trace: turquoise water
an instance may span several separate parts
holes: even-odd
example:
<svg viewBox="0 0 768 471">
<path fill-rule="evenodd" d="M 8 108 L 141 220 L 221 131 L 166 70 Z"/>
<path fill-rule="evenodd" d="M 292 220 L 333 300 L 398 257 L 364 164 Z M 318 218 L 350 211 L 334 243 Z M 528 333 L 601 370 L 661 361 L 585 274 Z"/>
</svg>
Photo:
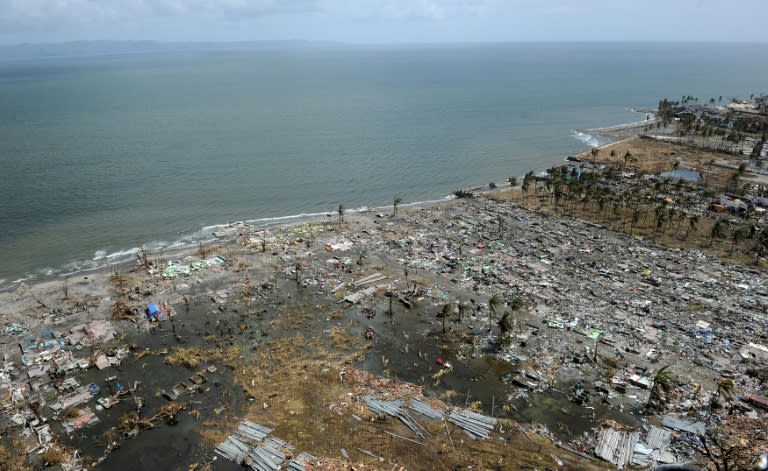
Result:
<svg viewBox="0 0 768 471">
<path fill-rule="evenodd" d="M 184 245 L 210 236 L 211 226 L 235 220 L 253 220 L 332 211 L 341 203 L 347 208 L 384 206 L 399 194 L 407 202 L 440 199 L 459 187 L 505 181 L 508 176 L 543 169 L 592 144 L 577 140 L 574 130 L 643 120 L 631 107 L 654 107 L 660 98 L 693 95 L 701 98 L 741 96 L 768 91 L 767 45 L 665 44 L 602 44 L 598 43 L 369 47 L 324 47 L 144 54 L 0 62 L 0 287 L 22 278 L 39 278 L 133 257 L 129 252 L 143 245 L 153 248 Z"/>
</svg>

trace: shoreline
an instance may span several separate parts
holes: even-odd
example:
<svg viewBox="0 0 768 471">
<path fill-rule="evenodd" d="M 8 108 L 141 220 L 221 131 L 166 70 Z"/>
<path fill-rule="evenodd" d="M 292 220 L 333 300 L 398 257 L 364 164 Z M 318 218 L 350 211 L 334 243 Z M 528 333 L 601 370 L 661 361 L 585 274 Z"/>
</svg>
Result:
<svg viewBox="0 0 768 471">
<path fill-rule="evenodd" d="M 174 384 L 205 366 L 209 379 L 235 391 L 244 390 L 252 402 L 217 394 L 216 384 L 196 390 L 192 407 L 213 425 L 200 422 L 190 413 L 182 419 L 182 428 L 230 433 L 241 418 L 256 418 L 261 423 L 275 423 L 276 435 L 308 451 L 337 455 L 338 445 L 347 443 L 351 431 L 367 426 L 376 434 L 382 426 L 371 421 L 348 395 L 339 392 L 355 368 L 381 379 L 394 375 L 400 382 L 391 387 L 423 392 L 451 407 L 467 407 L 470 396 L 480 412 L 521 423 L 530 431 L 542 429 L 576 451 L 592 453 L 594 434 L 604 419 L 639 428 L 636 414 L 646 403 L 647 388 L 639 387 L 604 397 L 594 392 L 590 405 L 574 403 L 568 393 L 604 377 L 603 368 L 620 378 L 644 374 L 672 361 L 687 391 L 697 383 L 710 392 L 714 387 L 710 365 L 695 363 L 696 353 L 712 348 L 687 332 L 691 305 L 703 310 L 762 295 L 764 282 L 747 285 L 753 273 L 748 267 L 727 266 L 710 256 L 668 249 L 588 221 L 555 216 L 511 202 L 495 202 L 484 194 L 471 198 L 455 198 L 429 204 L 401 205 L 397 215 L 375 209 L 351 214 L 338 226 L 335 215 L 276 225 L 268 237 L 268 250 L 262 251 L 257 233 L 251 233 L 247 244 L 237 226 L 201 257 L 192 250 L 169 253 L 157 263 L 189 256 L 191 262 L 222 255 L 228 262 L 168 278 L 133 261 L 116 282 L 107 268 L 70 281 L 68 294 L 58 279 L 0 295 L 6 323 L 19 322 L 18 332 L 5 330 L 4 350 L 11 352 L 22 339 L 50 330 L 73 336 L 78 324 L 107 321 L 120 333 L 118 343 L 133 351 L 119 370 L 91 370 L 74 375 L 84 386 L 92 382 L 109 387 L 108 375 L 120 374 L 120 381 L 140 381 L 150 411 L 164 406 Z M 507 343 L 490 326 L 490 299 L 499 294 L 510 301 L 518 293 L 529 302 Z M 647 345 L 636 345 L 632 333 L 611 327 L 648 321 L 648 317 L 682 327 L 658 338 L 656 328 L 645 337 Z M 120 442 L 128 453 L 158 440 L 180 436 L 173 427 L 161 426 L 151 433 Z M 173 307 L 177 321 L 153 326 L 139 311 L 150 302 Z M 733 337 L 759 308 L 757 301 L 731 324 L 723 324 L 714 342 Z M 311 419 L 322 410 L 330 416 L 322 421 L 345 439 L 329 447 Z M 200 352 L 201 363 L 185 368 L 171 363 L 185 352 Z M 711 279 L 698 275 L 703 269 L 723 287 L 716 302 L 707 297 Z M 327 363 L 328 345 L 356 359 Z M 351 408 L 341 417 L 324 405 L 347 401 Z M 118 471 L 129 465 L 117 453 L 106 465 Z M 353 393 L 359 399 L 371 394 L 369 378 Z M 584 370 L 582 358 L 599 358 L 602 367 Z M 586 339 L 593 327 L 607 333 L 599 343 Z M 133 319 L 115 315 L 119 309 L 140 308 Z M 442 309 L 452 317 L 441 326 L 434 314 Z M 514 439 L 499 446 L 527 446 L 525 439 Z M 376 339 L 364 341 L 362 332 L 372 326 Z M 202 445 L 204 454 L 222 440 L 223 436 Z M 654 346 L 661 358 L 652 361 L 646 346 Z M 118 349 L 111 339 L 96 352 Z M 241 346 L 236 358 L 225 355 L 233 345 Z M 102 419 L 106 428 L 117 417 L 104 413 Z M 394 293 L 395 316 L 385 310 Z M 317 383 L 295 380 L 298 375 L 320 379 Z M 127 398 L 116 408 L 133 409 Z M 309 383 L 311 392 L 292 392 Z M 50 423 L 57 424 L 64 418 L 50 415 Z M 294 348 L 312 342 L 312 349 Z M 302 226 L 320 224 L 316 231 Z"/>
<path fill-rule="evenodd" d="M 45 267 L 29 272 L 8 277 L 15 280 L 0 279 L 0 293 L 12 291 L 22 284 L 27 285 L 68 278 L 134 262 L 138 253 L 145 247 L 149 255 L 160 256 L 165 252 L 174 253 L 186 253 L 195 251 L 201 241 L 204 246 L 217 243 L 218 239 L 214 234 L 219 231 L 228 229 L 237 224 L 246 224 L 253 227 L 279 227 L 284 224 L 300 224 L 322 219 L 333 219 L 336 215 L 336 209 L 332 208 L 327 211 L 308 212 L 270 217 L 238 220 L 222 223 L 203 225 L 200 229 L 186 231 L 176 240 L 154 249 L 151 246 L 161 241 L 149 241 L 139 247 L 121 249 L 108 253 L 101 249 L 93 249 L 92 254 L 104 253 L 97 257 L 73 259 L 58 267 Z M 466 188 L 476 193 L 486 193 L 505 189 L 507 177 L 503 177 L 503 181 L 496 183 L 498 188 L 492 189 L 487 184 L 477 183 L 452 189 L 448 193 L 433 199 L 428 199 L 412 202 L 402 202 L 400 208 L 415 207 L 437 203 L 454 198 L 453 191 Z M 615 143 L 620 139 L 614 130 L 621 130 L 624 134 L 643 127 L 644 122 L 634 122 L 605 127 L 585 130 L 608 141 L 599 145 L 601 148 Z M 366 206 L 344 209 L 350 214 L 392 210 L 390 204 L 370 207 Z M 530 169 L 537 173 L 546 169 L 539 167 Z M 560 165 L 561 160 L 553 160 L 552 165 Z M 75 270 L 65 271 L 67 266 L 74 266 Z M 585 142 L 576 136 L 572 136 L 576 141 Z M 576 152 L 575 156 L 587 151 L 587 149 Z M 516 175 L 519 181 L 524 175 Z M 115 257 L 115 261 L 108 260 Z"/>
<path fill-rule="evenodd" d="M 0 280 L 0 293 L 12 291 L 23 284 L 27 286 L 96 272 L 135 263 L 142 248 L 146 248 L 146 253 L 151 256 L 167 258 L 175 256 L 185 256 L 193 253 L 198 249 L 200 242 L 206 248 L 228 239 L 214 234 L 239 226 L 255 229 L 260 228 L 280 228 L 335 219 L 337 213 L 335 209 L 327 211 L 233 221 L 227 223 L 207 225 L 190 234 L 206 232 L 208 237 L 202 237 L 187 243 L 174 242 L 154 249 L 148 247 L 152 242 L 146 244 L 142 247 L 134 247 L 107 254 L 97 258 L 74 260 L 65 265 L 82 264 L 115 258 L 115 261 L 109 261 L 93 266 L 85 266 L 69 272 L 62 271 L 49 274 L 39 272 L 43 270 L 50 271 L 59 269 L 47 267 L 31 274 L 27 273 L 24 278 L 19 278 L 12 281 Z M 440 203 L 444 201 L 450 201 L 456 197 L 452 194 L 448 194 L 439 199 L 410 202 L 403 202 L 397 207 L 407 208 Z M 386 211 L 393 208 L 389 206 L 362 207 L 344 209 L 345 214 L 361 214 Z M 1 285 L 8 282 L 6 286 Z"/>
</svg>

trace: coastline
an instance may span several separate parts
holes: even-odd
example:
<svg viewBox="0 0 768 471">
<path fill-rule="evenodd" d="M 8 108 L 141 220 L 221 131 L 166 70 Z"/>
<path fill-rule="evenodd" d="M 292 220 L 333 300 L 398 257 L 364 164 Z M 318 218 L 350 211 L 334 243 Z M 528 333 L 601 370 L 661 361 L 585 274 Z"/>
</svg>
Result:
<svg viewBox="0 0 768 471">
<path fill-rule="evenodd" d="M 625 322 L 645 322 L 650 314 L 637 306 L 664 306 L 657 317 L 685 324 L 692 302 L 711 302 L 694 293 L 707 293 L 713 280 L 698 273 L 711 273 L 723 290 L 717 302 L 725 305 L 765 288 L 759 284 L 747 285 L 752 269 L 725 265 L 710 256 L 668 249 L 594 223 L 554 215 L 479 196 L 400 206 L 395 216 L 391 206 L 346 214 L 343 223 L 334 215 L 277 225 L 268 230 L 266 250 L 262 250 L 257 229 L 235 226 L 217 242 L 204 246 L 205 255 L 193 250 L 162 253 L 149 270 L 135 261 L 122 267 L 118 276 L 106 269 L 70 279 L 66 287 L 57 279 L 0 294 L 6 326 L 4 348 L 9 360 L 18 357 L 17 343 L 49 329 L 69 338 L 90 323 L 109 322 L 117 334 L 94 351 L 127 351 L 120 369 L 91 369 L 72 376 L 87 385 L 92 381 L 107 389 L 112 374 L 140 386 L 150 411 L 176 404 L 195 409 L 179 420 L 203 450 L 184 459 L 205 461 L 243 417 L 269 424 L 278 436 L 307 451 L 338 457 L 340 444 L 350 451 L 362 446 L 384 426 L 357 403 L 372 394 L 428 398 L 443 407 L 467 407 L 471 396 L 474 411 L 505 420 L 503 439 L 484 442 L 483 447 L 517 447 L 539 454 L 541 443 L 529 443 L 528 433 L 565 444 L 576 453 L 557 457 L 577 469 L 591 469 L 592 435 L 606 419 L 639 428 L 637 414 L 646 402 L 647 388 L 596 399 L 587 406 L 573 402 L 568 393 L 575 385 L 599 379 L 600 373 L 583 369 L 581 357 L 589 353 L 588 325 L 608 331 L 618 313 Z M 656 347 L 690 383 L 713 389 L 711 369 L 686 353 L 710 348 L 681 330 L 667 333 L 685 348 L 665 348 L 666 337 Z M 529 302 L 512 341 L 502 345 L 488 308 L 493 295 L 522 296 Z M 599 344 L 599 357 L 609 365 L 655 369 L 644 347 L 613 349 L 632 340 L 620 331 L 612 331 Z M 410 454 L 392 443 L 375 452 L 397 462 L 410 457 L 409 469 L 435 458 L 427 453 L 443 449 L 442 459 L 485 459 L 484 451 L 445 453 L 452 445 L 440 428 L 422 454 Z M 160 425 L 150 433 L 119 441 L 124 451 L 107 450 L 106 465 L 117 471 L 131 469 L 124 456 L 159 441 L 167 444 L 185 435 L 172 426 Z M 139 311 L 149 302 L 170 306 L 177 316 L 170 326 L 150 323 Z M 197 263 L 220 255 L 222 265 L 210 264 L 177 277 L 159 274 L 169 260 Z M 207 383 L 177 401 L 171 388 L 197 370 L 208 376 Z M 145 456 L 158 463 L 178 458 L 152 449 Z M 337 436 L 330 444 L 318 430 L 317 418 Z M 576 317 L 573 328 L 558 327 L 558 315 L 569 318 Z M 739 322 L 723 326 L 725 339 L 740 330 Z M 133 402 L 126 397 L 116 407 L 134 411 Z M 102 451 L 85 443 L 89 459 Z M 101 414 L 107 428 L 117 415 Z M 451 319 L 441 321 L 434 313 L 448 311 Z M 387 314 L 387 301 L 395 299 L 394 314 Z M 374 339 L 362 340 L 369 327 L 376 333 Z M 80 447 L 84 442 L 70 436 L 67 443 Z M 97 436 L 104 429 L 94 424 L 89 431 Z M 691 294 L 685 298 L 669 295 L 682 291 Z M 759 303 L 743 307 L 757 311 Z M 552 370 L 554 380 L 542 380 Z M 64 419 L 52 416 L 51 425 Z"/>
<path fill-rule="evenodd" d="M 138 253 L 144 248 L 150 255 L 167 257 L 176 252 L 181 254 L 193 252 L 201 242 L 205 245 L 217 244 L 218 238 L 213 234 L 241 223 L 256 227 L 274 228 L 286 224 L 301 224 L 335 217 L 337 208 L 330 208 L 326 211 L 293 214 L 204 225 L 199 229 L 187 231 L 179 238 L 169 243 L 149 240 L 142 246 L 118 249 L 110 253 L 98 248 L 93 248 L 93 257 L 89 258 L 73 259 L 59 267 L 42 267 L 35 272 L 19 273 L 11 279 L 0 280 L 0 293 L 11 291 L 23 283 L 28 285 L 53 280 L 59 280 L 134 262 Z M 588 129 L 583 131 L 599 137 L 601 141 L 600 147 L 608 146 L 624 139 L 631 139 L 632 132 L 641 131 L 645 122 L 634 122 L 601 128 Z M 490 189 L 487 183 L 474 182 L 460 187 L 480 194 L 505 188 L 507 175 L 501 181 L 496 181 L 497 189 Z M 400 207 L 415 207 L 432 204 L 453 198 L 452 192 L 460 188 L 451 188 L 447 194 L 433 198 L 412 202 L 404 201 Z M 371 207 L 363 206 L 344 210 L 349 213 L 381 212 L 391 209 L 391 204 Z M 545 170 L 547 166 L 528 169 L 537 172 Z M 582 139 L 573 136 L 576 141 L 586 142 Z M 551 164 L 556 165 L 559 160 L 553 160 Z M 158 244 L 163 244 L 157 248 L 151 248 Z M 516 175 L 520 180 L 524 175 Z M 169 255 L 163 255 L 167 251 Z"/>
<path fill-rule="evenodd" d="M 651 119 L 605 127 L 579 130 L 574 130 L 574 132 L 582 135 L 583 137 L 576 137 L 580 140 L 588 144 L 590 140 L 598 140 L 597 145 L 591 147 L 603 148 L 624 141 L 635 139 L 644 132 L 646 126 L 650 126 L 656 135 L 655 125 L 659 121 L 655 117 Z"/>
<path fill-rule="evenodd" d="M 167 258 L 185 256 L 195 252 L 201 243 L 206 247 L 214 246 L 223 240 L 215 234 L 227 231 L 235 227 L 244 225 L 252 229 L 259 228 L 280 228 L 312 223 L 318 223 L 336 217 L 336 208 L 327 211 L 233 221 L 226 223 L 207 225 L 169 244 L 165 244 L 158 248 L 149 248 L 158 243 L 149 241 L 142 247 L 134 247 L 120 250 L 107 254 L 100 250 L 95 251 L 100 256 L 89 259 L 74 260 L 59 268 L 43 268 L 32 274 L 28 273 L 22 277 L 12 281 L 0 280 L 0 293 L 14 290 L 22 284 L 28 285 L 63 279 L 110 269 L 116 267 L 131 266 L 144 248 L 150 256 Z M 451 193 L 440 198 L 414 202 L 403 202 L 399 207 L 406 208 L 438 203 L 455 198 Z M 391 206 L 361 207 L 345 209 L 345 213 L 360 214 L 391 210 Z M 83 267 L 70 271 L 64 271 L 67 266 Z M 181 242 L 188 238 L 190 242 Z"/>
</svg>

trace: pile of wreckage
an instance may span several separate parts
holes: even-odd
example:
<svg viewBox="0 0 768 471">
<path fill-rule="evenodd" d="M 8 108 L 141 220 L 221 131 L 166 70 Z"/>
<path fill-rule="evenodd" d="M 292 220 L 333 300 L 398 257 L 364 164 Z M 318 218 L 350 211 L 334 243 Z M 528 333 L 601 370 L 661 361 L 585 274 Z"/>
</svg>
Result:
<svg viewBox="0 0 768 471">
<path fill-rule="evenodd" d="M 244 465 L 255 471 L 275 471 L 281 469 L 287 469 L 291 471 L 304 471 L 312 469 L 316 457 L 304 452 L 294 456 L 295 447 L 276 437 L 270 435 L 272 429 L 245 419 L 239 425 L 237 431 L 216 447 L 215 451 L 217 455 L 235 463 Z M 287 468 L 283 467 L 287 460 Z"/>
<path fill-rule="evenodd" d="M 375 253 L 400 261 L 413 273 L 429 273 L 447 282 L 449 287 L 436 283 L 421 290 L 422 302 L 436 306 L 452 303 L 454 314 L 461 299 L 453 287 L 473 297 L 464 327 L 486 326 L 488 307 L 481 301 L 498 293 L 504 302 L 523 295 L 531 306 L 497 356 L 512 363 L 526 362 L 530 365 L 505 379 L 514 387 L 511 397 L 547 390 L 555 384 L 583 379 L 584 365 L 593 364 L 598 357 L 608 357 L 620 364 L 611 377 L 591 381 L 573 394 L 573 401 L 589 405 L 589 395 L 593 390 L 598 397 L 630 409 L 643 408 L 653 386 L 653 372 L 670 363 L 676 379 L 675 392 L 667 397 L 667 409 L 684 417 L 688 410 L 708 408 L 712 392 L 691 394 L 713 378 L 733 378 L 743 411 L 756 417 L 767 417 L 763 404 L 768 404 L 766 384 L 750 371 L 764 369 L 768 358 L 768 280 L 760 270 L 726 263 L 696 251 L 684 251 L 640 243 L 634 236 L 611 232 L 593 223 L 550 217 L 509 204 L 471 200 L 447 219 L 431 212 L 451 210 L 426 208 L 401 218 L 403 222 L 379 223 L 380 229 L 357 234 L 353 244 L 339 236 L 332 245 L 339 248 L 337 259 L 364 246 L 370 256 Z M 605 440 L 623 443 L 617 448 L 605 445 L 601 456 L 617 455 L 609 460 L 626 464 L 670 461 L 671 457 L 657 426 L 643 435 L 607 433 Z M 378 272 L 349 285 L 337 280 L 335 289 L 352 288 L 341 300 L 356 304 L 386 291 L 387 296 L 397 292 L 396 283 L 376 284 L 385 276 Z M 477 335 L 495 343 L 495 336 L 478 327 Z M 467 348 L 458 357 L 477 355 L 479 350 Z M 332 278 L 324 271 L 324 281 L 334 287 Z"/>
<path fill-rule="evenodd" d="M 117 376 L 107 377 L 105 388 L 94 383 L 82 384 L 79 379 L 81 373 L 92 367 L 103 369 L 119 365 L 129 352 L 126 347 L 110 347 L 108 342 L 118 336 L 112 321 L 101 320 L 79 324 L 62 333 L 49 330 L 32 337 L 22 337 L 18 343 L 21 353 L 20 362 L 11 361 L 5 356 L 0 374 L 0 435 L 14 430 L 23 438 L 33 438 L 30 445 L 24 450 L 27 455 L 35 453 L 43 454 L 55 444 L 55 435 L 60 432 L 71 433 L 76 430 L 99 422 L 98 412 L 111 407 L 124 395 L 131 394 L 137 385 L 129 387 L 117 381 Z M 82 464 L 76 453 L 71 457 L 71 462 L 61 464 L 66 469 L 79 469 Z M 27 330 L 17 329 L 16 335 L 23 335 Z M 93 401 L 94 405 L 86 405 Z"/>
</svg>

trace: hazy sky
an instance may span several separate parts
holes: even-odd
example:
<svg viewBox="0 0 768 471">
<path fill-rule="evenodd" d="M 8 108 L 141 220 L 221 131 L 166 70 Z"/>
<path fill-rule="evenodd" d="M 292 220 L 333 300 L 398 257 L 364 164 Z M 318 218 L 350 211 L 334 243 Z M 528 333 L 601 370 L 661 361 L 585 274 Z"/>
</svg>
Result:
<svg viewBox="0 0 768 471">
<path fill-rule="evenodd" d="M 0 0 L 0 44 L 102 39 L 149 39 L 165 41 L 227 41 L 277 39 L 325 40 L 362 43 L 415 42 L 516 41 L 613 40 L 768 41 L 768 0 Z"/>
</svg>

